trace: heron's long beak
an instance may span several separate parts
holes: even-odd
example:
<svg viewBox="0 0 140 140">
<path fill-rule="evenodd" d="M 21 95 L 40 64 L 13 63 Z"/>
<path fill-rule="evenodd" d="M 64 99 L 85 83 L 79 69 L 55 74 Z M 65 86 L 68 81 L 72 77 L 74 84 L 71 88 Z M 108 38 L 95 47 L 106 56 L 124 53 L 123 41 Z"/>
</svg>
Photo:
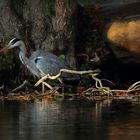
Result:
<svg viewBox="0 0 140 140">
<path fill-rule="evenodd" d="M 10 48 L 10 45 L 7 45 L 7 46 L 1 49 L 0 52 L 0 53 Z"/>
</svg>

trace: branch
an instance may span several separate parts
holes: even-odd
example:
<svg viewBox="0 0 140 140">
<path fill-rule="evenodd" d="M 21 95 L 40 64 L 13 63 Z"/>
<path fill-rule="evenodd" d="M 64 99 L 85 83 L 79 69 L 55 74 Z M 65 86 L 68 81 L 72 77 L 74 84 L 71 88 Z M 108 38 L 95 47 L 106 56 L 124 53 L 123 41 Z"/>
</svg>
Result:
<svg viewBox="0 0 140 140">
<path fill-rule="evenodd" d="M 80 75 L 87 74 L 91 75 L 89 74 L 96 75 L 100 72 L 98 69 L 96 70 L 82 71 L 80 71 L 65 69 L 61 69 L 59 73 L 57 75 L 53 76 L 51 76 L 48 74 L 40 79 L 40 81 L 39 79 L 35 85 L 36 86 L 40 85 L 41 83 L 47 79 L 54 80 L 60 77 L 62 73 L 63 72 L 73 74 L 79 74 Z"/>
<path fill-rule="evenodd" d="M 135 83 L 130 86 L 127 91 L 129 92 L 133 91 L 140 90 L 140 81 L 139 81 Z"/>
</svg>

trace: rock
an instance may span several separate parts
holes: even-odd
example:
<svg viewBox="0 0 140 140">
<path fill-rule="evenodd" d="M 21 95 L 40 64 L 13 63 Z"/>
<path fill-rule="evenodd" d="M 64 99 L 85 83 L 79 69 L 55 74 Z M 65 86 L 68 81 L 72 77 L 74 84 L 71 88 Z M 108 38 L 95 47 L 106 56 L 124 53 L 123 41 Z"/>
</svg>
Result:
<svg viewBox="0 0 140 140">
<path fill-rule="evenodd" d="M 107 37 L 109 40 L 110 41 L 116 45 L 125 48 L 127 52 L 131 52 L 133 55 L 133 53 L 139 55 L 140 55 L 140 31 L 139 33 L 140 29 L 140 20 L 138 19 L 136 20 L 127 21 L 123 20 L 119 21 L 114 21 L 109 28 L 107 32 Z"/>
</svg>

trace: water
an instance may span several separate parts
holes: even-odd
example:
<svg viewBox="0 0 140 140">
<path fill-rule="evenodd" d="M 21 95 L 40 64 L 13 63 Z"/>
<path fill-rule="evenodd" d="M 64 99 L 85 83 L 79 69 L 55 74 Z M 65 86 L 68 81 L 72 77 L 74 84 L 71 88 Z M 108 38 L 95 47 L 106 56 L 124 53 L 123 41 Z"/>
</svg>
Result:
<svg viewBox="0 0 140 140">
<path fill-rule="evenodd" d="M 5 102 L 0 104 L 0 140 L 119 140 L 140 140 L 140 134 L 139 132 L 140 128 L 140 104 L 134 105 L 128 103 L 114 103 L 102 102 L 94 104 L 90 103 L 77 102 L 67 101 L 60 102 L 48 101 L 38 101 L 33 103 L 25 102 Z"/>
</svg>

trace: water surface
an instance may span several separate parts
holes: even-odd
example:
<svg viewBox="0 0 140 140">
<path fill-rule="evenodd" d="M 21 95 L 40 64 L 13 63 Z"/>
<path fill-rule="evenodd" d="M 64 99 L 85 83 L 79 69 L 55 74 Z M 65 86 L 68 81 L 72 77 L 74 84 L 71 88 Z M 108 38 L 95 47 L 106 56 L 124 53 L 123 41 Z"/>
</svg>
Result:
<svg viewBox="0 0 140 140">
<path fill-rule="evenodd" d="M 128 103 L 123 103 L 119 104 L 106 102 L 94 103 L 95 104 L 89 103 L 66 101 L 61 102 L 49 101 L 37 101 L 33 103 L 25 102 L 4 102 L 0 104 L 0 139 L 3 140 L 119 140 L 140 140 L 140 134 L 139 132 L 140 128 L 140 104 L 134 105 Z"/>
</svg>

